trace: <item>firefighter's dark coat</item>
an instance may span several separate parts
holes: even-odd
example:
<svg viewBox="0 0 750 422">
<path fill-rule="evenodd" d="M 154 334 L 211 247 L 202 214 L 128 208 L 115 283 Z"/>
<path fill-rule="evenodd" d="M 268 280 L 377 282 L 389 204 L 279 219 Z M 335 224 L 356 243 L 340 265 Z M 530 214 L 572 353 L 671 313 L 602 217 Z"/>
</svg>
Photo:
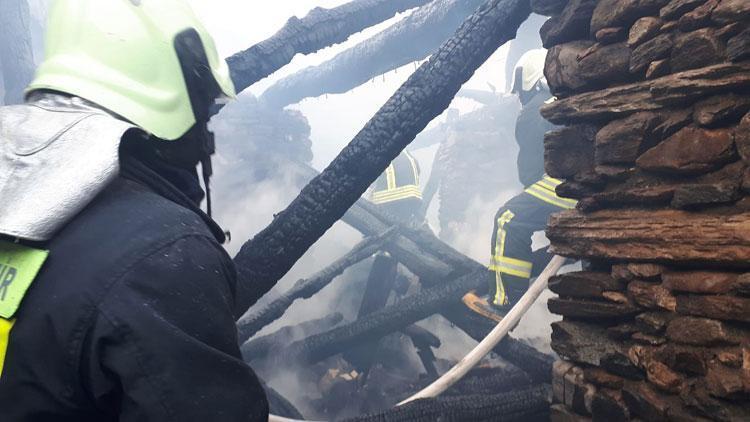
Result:
<svg viewBox="0 0 750 422">
<path fill-rule="evenodd" d="M 220 245 L 223 232 L 180 191 L 141 162 L 126 159 L 121 176 L 44 247 L 50 250 L 49 258 L 21 304 L 11 336 L 0 387 L 0 421 L 127 421 L 267 421 L 267 404 L 263 390 L 252 370 L 240 359 L 233 312 L 236 273 L 232 261 Z"/>
</svg>

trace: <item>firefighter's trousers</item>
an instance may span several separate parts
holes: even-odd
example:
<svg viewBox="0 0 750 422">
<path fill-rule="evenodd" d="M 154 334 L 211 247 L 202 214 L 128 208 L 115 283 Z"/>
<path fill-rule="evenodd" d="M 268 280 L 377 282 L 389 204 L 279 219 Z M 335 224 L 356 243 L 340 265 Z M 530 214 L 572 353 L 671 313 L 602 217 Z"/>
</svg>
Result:
<svg viewBox="0 0 750 422">
<path fill-rule="evenodd" d="M 490 288 L 490 295 L 495 306 L 514 305 L 526 291 L 534 268 L 532 249 L 532 235 L 536 232 L 545 229 L 550 215 L 561 210 L 574 208 L 577 201 L 559 197 L 554 190 L 562 181 L 546 176 L 545 177 L 508 201 L 498 212 L 495 219 L 491 250 L 491 259 L 490 270 L 496 274 Z"/>
</svg>

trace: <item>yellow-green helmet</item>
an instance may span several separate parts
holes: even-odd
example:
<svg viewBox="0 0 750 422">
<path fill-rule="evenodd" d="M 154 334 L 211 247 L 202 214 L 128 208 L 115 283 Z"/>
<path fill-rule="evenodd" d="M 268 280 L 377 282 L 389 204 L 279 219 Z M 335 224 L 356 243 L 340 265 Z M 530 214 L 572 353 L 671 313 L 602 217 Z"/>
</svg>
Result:
<svg viewBox="0 0 750 422">
<path fill-rule="evenodd" d="M 197 121 L 191 101 L 192 92 L 188 82 L 190 76 L 183 73 L 184 61 L 176 49 L 179 37 L 185 34 L 192 34 L 198 45 L 202 44 L 208 75 L 213 77 L 219 95 L 234 97 L 235 91 L 226 62 L 220 58 L 213 40 L 185 0 L 54 0 L 49 15 L 46 44 L 46 58 L 38 70 L 36 77 L 27 89 L 27 93 L 37 90 L 53 90 L 81 97 L 111 111 L 161 139 L 174 140 L 185 134 Z"/>
</svg>

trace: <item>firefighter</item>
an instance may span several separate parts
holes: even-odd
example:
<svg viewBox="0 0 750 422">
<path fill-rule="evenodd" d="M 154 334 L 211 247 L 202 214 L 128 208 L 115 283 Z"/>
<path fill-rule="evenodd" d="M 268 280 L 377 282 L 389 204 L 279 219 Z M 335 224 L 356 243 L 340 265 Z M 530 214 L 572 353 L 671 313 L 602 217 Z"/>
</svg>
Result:
<svg viewBox="0 0 750 422">
<path fill-rule="evenodd" d="M 206 126 L 215 100 L 236 95 L 226 63 L 219 57 L 213 41 L 184 0 L 56 0 L 51 8 L 47 39 L 47 56 L 26 92 L 26 105 L 0 108 L 0 281 L 0 419 L 4 421 L 266 421 L 269 407 L 259 380 L 242 360 L 237 342 L 234 302 L 237 278 L 233 262 L 223 249 L 224 231 L 198 206 L 205 196 L 196 167 L 200 162 L 207 187 L 214 141 Z"/>
<path fill-rule="evenodd" d="M 370 200 L 381 210 L 401 224 L 410 225 L 417 223 L 422 206 L 422 191 L 420 185 L 420 170 L 417 160 L 405 149 L 388 167 L 370 188 Z M 386 306 L 391 294 L 394 290 L 399 294 L 405 294 L 409 286 L 409 281 L 399 270 L 399 263 L 387 252 L 381 252 L 375 256 L 364 291 L 357 318 L 362 318 Z M 366 342 L 345 354 L 345 358 L 351 362 L 360 372 L 367 374 L 373 363 L 400 350 L 397 336 L 388 336 L 376 342 Z"/>
<path fill-rule="evenodd" d="M 371 189 L 371 201 L 384 211 L 393 216 L 403 223 L 413 223 L 420 213 L 422 202 L 422 191 L 420 185 L 420 170 L 418 162 L 408 151 L 404 150 L 389 166 L 383 174 L 376 180 Z"/>
<path fill-rule="evenodd" d="M 544 134 L 555 127 L 541 116 L 540 109 L 544 104 L 553 101 L 543 73 L 546 51 L 542 49 L 528 51 L 522 56 L 515 69 L 513 89 L 521 101 L 522 109 L 516 123 L 515 135 L 519 148 L 517 163 L 519 180 L 525 186 L 525 190 L 508 201 L 496 213 L 491 244 L 491 262 L 489 268 L 492 274 L 488 297 L 482 299 L 472 292 L 464 298 L 464 303 L 477 312 L 498 321 L 515 304 L 527 290 L 533 273 L 542 269 L 551 257 L 545 253 L 540 259 L 532 253 L 532 234 L 545 228 L 550 215 L 561 210 L 574 208 L 577 201 L 559 197 L 554 190 L 562 182 L 544 174 Z"/>
</svg>

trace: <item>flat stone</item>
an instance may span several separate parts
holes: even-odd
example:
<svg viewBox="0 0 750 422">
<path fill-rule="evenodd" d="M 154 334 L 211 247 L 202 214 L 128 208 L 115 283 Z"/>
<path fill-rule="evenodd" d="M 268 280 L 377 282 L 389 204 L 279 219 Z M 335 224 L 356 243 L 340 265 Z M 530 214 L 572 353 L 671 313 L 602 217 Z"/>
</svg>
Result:
<svg viewBox="0 0 750 422">
<path fill-rule="evenodd" d="M 636 47 L 646 41 L 650 40 L 659 33 L 660 29 L 664 22 L 658 17 L 647 16 L 637 20 L 629 30 L 627 45 L 632 48 Z"/>
<path fill-rule="evenodd" d="M 596 4 L 596 0 L 571 0 L 565 7 L 560 15 L 552 17 L 543 24 L 540 30 L 541 39 L 545 48 L 571 41 L 585 39 L 589 35 L 591 18 Z"/>
<path fill-rule="evenodd" d="M 646 69 L 650 63 L 669 57 L 674 45 L 674 36 L 670 33 L 664 33 L 637 46 L 633 51 L 630 57 L 629 70 L 632 73 L 638 73 Z"/>
<path fill-rule="evenodd" d="M 651 335 L 661 335 L 665 332 L 669 322 L 675 318 L 675 314 L 668 312 L 646 312 L 636 316 L 636 325 L 640 332 Z"/>
<path fill-rule="evenodd" d="M 674 41 L 674 46 L 670 51 L 670 68 L 672 72 L 679 72 L 691 69 L 701 68 L 710 65 L 723 62 L 726 56 L 725 46 L 716 35 L 716 31 L 712 28 L 702 28 L 676 37 Z"/>
<path fill-rule="evenodd" d="M 630 27 L 637 19 L 641 17 L 655 14 L 660 8 L 666 4 L 668 0 L 602 0 L 598 2 L 593 14 L 590 27 L 592 35 L 603 28 L 612 27 Z"/>
<path fill-rule="evenodd" d="M 733 321 L 750 322 L 750 299 L 731 296 L 704 296 L 690 295 L 688 296 L 678 296 L 676 299 L 677 304 L 676 309 L 679 314 L 704 317 L 721 320 Z"/>
<path fill-rule="evenodd" d="M 679 392 L 685 380 L 680 375 L 673 371 L 666 365 L 658 361 L 652 361 L 647 364 L 646 368 L 647 378 L 651 384 L 663 391 L 674 394 Z"/>
<path fill-rule="evenodd" d="M 733 37 L 728 40 L 726 50 L 727 58 L 733 62 L 737 62 L 748 59 L 750 58 L 750 29 L 746 29 L 739 34 Z"/>
<path fill-rule="evenodd" d="M 619 42 L 626 40 L 628 33 L 625 27 L 609 27 L 608 28 L 604 28 L 596 32 L 595 39 L 600 43 L 604 45 L 611 44 Z"/>
<path fill-rule="evenodd" d="M 738 22 L 750 18 L 750 3 L 746 0 L 722 0 L 712 12 L 712 20 L 717 23 L 722 24 L 733 22 Z"/>
<path fill-rule="evenodd" d="M 741 331 L 728 326 L 725 322 L 705 318 L 687 317 L 680 317 L 672 320 L 669 324 L 667 330 L 667 336 L 669 340 L 677 343 L 700 346 L 733 345 L 740 345 L 743 336 Z"/>
<path fill-rule="evenodd" d="M 666 19 L 668 20 L 678 18 L 683 15 L 699 6 L 699 5 L 703 4 L 705 0 L 672 0 L 665 6 L 660 10 L 659 15 L 662 19 Z"/>
<path fill-rule="evenodd" d="M 663 59 L 651 62 L 646 70 L 646 79 L 653 79 L 668 75 L 671 71 L 669 59 Z"/>
<path fill-rule="evenodd" d="M 548 308 L 551 313 L 571 318 L 592 320 L 611 319 L 623 319 L 631 317 L 639 312 L 639 309 L 632 303 L 619 304 L 610 302 L 576 299 L 551 298 L 548 302 Z"/>
<path fill-rule="evenodd" d="M 660 346 L 666 343 L 667 340 L 665 338 L 658 336 L 637 332 L 632 335 L 631 338 L 634 342 L 647 345 L 654 346 Z"/>
<path fill-rule="evenodd" d="M 567 178 L 588 170 L 592 170 L 594 165 L 594 139 L 599 128 L 591 125 L 574 125 L 560 128 L 547 133 L 544 138 L 545 152 L 545 170 L 549 176 L 557 178 Z"/>
<path fill-rule="evenodd" d="M 628 322 L 606 328 L 607 337 L 613 340 L 622 341 L 630 339 L 632 335 L 638 332 L 638 328 L 635 324 Z"/>
<path fill-rule="evenodd" d="M 662 278 L 664 287 L 670 290 L 675 291 L 700 294 L 725 294 L 731 292 L 736 284 L 739 277 L 737 273 L 709 271 L 688 271 L 684 272 L 672 271 L 668 271 L 663 274 Z"/>
<path fill-rule="evenodd" d="M 628 383 L 623 389 L 623 398 L 628 407 L 633 415 L 641 418 L 646 421 L 665 421 L 670 407 L 670 402 L 664 395 L 659 393 L 652 387 L 646 383 Z"/>
<path fill-rule="evenodd" d="M 604 328 L 596 324 L 577 321 L 563 321 L 552 323 L 552 336 L 551 347 L 558 355 L 567 360 L 574 362 L 596 366 L 600 366 L 602 359 L 611 354 L 624 353 L 623 347 L 616 342 L 608 338 Z"/>
<path fill-rule="evenodd" d="M 651 130 L 663 119 L 659 114 L 650 112 L 640 112 L 625 118 L 613 121 L 604 126 L 596 135 L 595 146 L 595 156 L 597 164 L 623 164 L 634 163 L 641 151 L 641 145 L 651 137 Z"/>
<path fill-rule="evenodd" d="M 734 132 L 729 129 L 721 129 L 709 130 L 690 126 L 682 129 L 663 142 L 646 152 L 637 159 L 636 163 L 639 167 L 650 171 L 681 175 L 705 173 L 718 168 L 734 159 L 735 155 L 734 138 Z"/>
<path fill-rule="evenodd" d="M 598 367 L 589 367 L 584 369 L 584 378 L 587 382 L 597 386 L 613 389 L 622 389 L 625 380 L 621 377 L 612 374 Z"/>
<path fill-rule="evenodd" d="M 676 299 L 669 290 L 661 285 L 639 281 L 633 281 L 628 284 L 628 293 L 638 305 L 642 306 L 649 309 L 665 309 L 671 311 L 675 311 L 677 304 Z"/>
<path fill-rule="evenodd" d="M 665 271 L 665 267 L 661 265 L 657 264 L 649 263 L 629 263 L 626 267 L 629 273 L 633 275 L 634 278 L 645 280 L 651 280 L 658 281 L 661 277 L 661 276 Z"/>
<path fill-rule="evenodd" d="M 739 153 L 743 160 L 750 163 L 750 113 L 747 113 L 742 119 L 740 123 L 735 132 L 735 140 L 737 147 Z"/>
<path fill-rule="evenodd" d="M 691 209 L 711 205 L 732 203 L 738 200 L 741 196 L 739 184 L 729 183 L 704 183 L 702 184 L 686 184 L 676 188 L 671 203 L 671 207 L 679 209 Z"/>
<path fill-rule="evenodd" d="M 531 0 L 531 10 L 535 13 L 544 16 L 553 16 L 561 13 L 564 8 L 567 4 L 569 0 Z"/>
<path fill-rule="evenodd" d="M 569 43 L 554 46 L 549 50 L 545 67 L 545 74 L 553 94 L 558 95 L 589 89 L 602 87 L 625 81 L 629 78 L 627 71 L 630 59 L 630 49 L 623 43 L 619 43 L 607 45 L 595 44 L 589 41 L 574 41 Z"/>
<path fill-rule="evenodd" d="M 710 97 L 695 104 L 693 117 L 695 122 L 704 127 L 709 127 L 738 122 L 750 109 L 750 96 L 730 93 L 729 94 Z"/>
<path fill-rule="evenodd" d="M 678 26 L 682 32 L 688 32 L 709 25 L 712 11 L 719 4 L 720 0 L 709 0 L 697 7 L 697 8 L 681 16 L 678 22 Z"/>
<path fill-rule="evenodd" d="M 622 397 L 622 392 L 615 390 L 599 389 L 594 393 L 591 404 L 591 412 L 593 419 L 598 421 L 625 422 L 630 421 L 631 419 L 629 410 Z"/>
<path fill-rule="evenodd" d="M 601 298 L 604 291 L 624 291 L 626 287 L 626 283 L 612 278 L 609 274 L 589 271 L 583 271 L 579 272 L 573 272 L 555 276 L 550 279 L 549 288 L 552 292 L 564 297 L 593 298 Z"/>
</svg>

